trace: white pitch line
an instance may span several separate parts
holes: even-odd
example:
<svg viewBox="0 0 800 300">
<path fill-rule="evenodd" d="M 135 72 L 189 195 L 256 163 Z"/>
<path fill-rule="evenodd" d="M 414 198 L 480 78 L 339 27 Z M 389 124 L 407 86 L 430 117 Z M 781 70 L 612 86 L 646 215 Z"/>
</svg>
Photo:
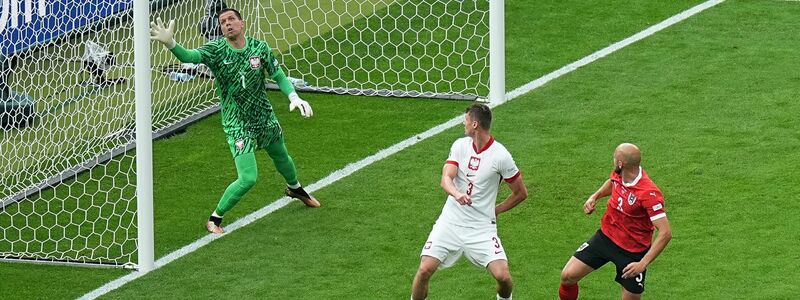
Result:
<svg viewBox="0 0 800 300">
<path fill-rule="evenodd" d="M 710 0 L 671 17 L 634 35 L 591 54 L 581 59 L 526 84 L 506 94 L 503 100 L 487 104 L 493 108 L 503 104 L 529 92 L 551 81 L 599 59 L 670 26 L 682 21 L 689 17 L 725 1 L 725 0 Z M 307 186 L 307 190 L 312 193 L 336 182 L 368 166 L 417 143 L 462 123 L 464 116 L 459 115 L 424 132 L 418 134 L 354 163 L 348 164 L 343 168 L 335 171 L 318 181 Z M 226 227 L 227 234 L 247 225 L 291 203 L 293 200 L 287 197 L 282 197 L 271 204 L 241 218 Z M 217 235 L 209 234 L 155 261 L 154 269 L 157 269 L 200 248 L 225 235 Z M 122 286 L 144 275 L 140 272 L 136 271 L 114 280 L 84 295 L 78 299 L 94 299 Z"/>
<path fill-rule="evenodd" d="M 724 0 L 710 0 L 671 17 L 665 20 L 612 45 L 597 51 L 583 58 L 524 85 L 508 93 L 505 100 L 494 105 L 495 106 L 502 104 L 517 97 L 541 86 L 552 80 L 557 78 L 588 64 L 608 55 L 633 43 L 643 39 L 653 34 L 718 4 L 724 2 Z"/>
</svg>

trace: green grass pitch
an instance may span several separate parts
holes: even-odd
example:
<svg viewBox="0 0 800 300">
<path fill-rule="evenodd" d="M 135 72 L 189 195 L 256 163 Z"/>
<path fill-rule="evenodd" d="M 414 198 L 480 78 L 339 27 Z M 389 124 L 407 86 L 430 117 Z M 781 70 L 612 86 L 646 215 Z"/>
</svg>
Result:
<svg viewBox="0 0 800 300">
<path fill-rule="evenodd" d="M 795 32 L 800 2 L 766 0 L 729 0 L 494 109 L 493 135 L 512 152 L 531 193 L 528 200 L 499 219 L 499 231 L 509 256 L 515 299 L 556 299 L 560 270 L 573 251 L 597 229 L 602 211 L 588 217 L 581 212 L 582 201 L 602 183 L 611 169 L 611 152 L 619 142 L 636 142 L 643 150 L 643 165 L 663 191 L 674 238 L 648 271 L 646 299 L 792 299 L 800 295 L 799 256 L 793 249 L 800 239 L 797 195 L 800 191 L 795 170 L 800 163 L 800 126 L 796 116 L 800 108 L 800 78 L 797 59 L 800 37 Z M 438 186 L 441 168 L 452 141 L 462 135 L 462 128 L 453 128 L 368 167 L 315 193 L 324 206 L 313 211 L 296 202 L 104 296 L 109 299 L 197 298 L 210 296 L 227 299 L 408 299 L 420 249 L 446 197 Z M 272 99 L 303 183 L 311 183 L 342 167 L 461 114 L 467 102 L 416 99 L 406 100 L 312 94 L 301 95 L 314 106 L 315 116 L 308 120 L 288 111 L 284 96 L 273 92 Z M 703 1 L 615 1 L 546 1 L 506 1 L 506 46 L 508 91 L 695 5 Z M 227 184 L 236 176 L 216 114 L 189 127 L 186 133 L 154 143 L 155 223 L 156 258 L 167 254 L 207 234 L 201 226 Z M 0 288 L 4 299 L 73 299 L 129 272 L 124 270 L 0 263 Z M 463 260 L 454 267 L 437 272 L 431 281 L 430 299 L 492 299 L 494 283 L 487 273 Z M 280 198 L 283 184 L 264 152 L 259 156 L 259 183 L 227 217 L 226 224 Z M 620 286 L 613 282 L 613 268 L 607 265 L 581 282 L 581 299 L 618 299 Z"/>
</svg>

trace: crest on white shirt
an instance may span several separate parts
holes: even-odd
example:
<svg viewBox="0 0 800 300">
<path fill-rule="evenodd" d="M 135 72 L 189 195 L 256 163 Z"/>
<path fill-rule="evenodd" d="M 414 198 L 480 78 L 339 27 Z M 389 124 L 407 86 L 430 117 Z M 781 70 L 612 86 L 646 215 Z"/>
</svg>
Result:
<svg viewBox="0 0 800 300">
<path fill-rule="evenodd" d="M 468 169 L 475 171 L 477 171 L 479 167 L 481 159 L 478 157 L 476 157 L 472 156 L 469 161 L 468 165 Z"/>
</svg>

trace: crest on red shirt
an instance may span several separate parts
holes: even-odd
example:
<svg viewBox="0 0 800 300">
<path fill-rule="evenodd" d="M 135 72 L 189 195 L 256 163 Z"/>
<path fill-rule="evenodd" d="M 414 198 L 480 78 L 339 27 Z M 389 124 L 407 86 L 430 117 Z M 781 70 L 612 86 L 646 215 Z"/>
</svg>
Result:
<svg viewBox="0 0 800 300">
<path fill-rule="evenodd" d="M 629 205 L 633 205 L 634 204 L 636 200 L 636 196 L 632 193 L 630 193 L 628 197 L 628 203 Z"/>
<path fill-rule="evenodd" d="M 257 56 L 251 56 L 249 60 L 251 69 L 256 69 L 260 68 L 261 64 L 260 58 Z"/>
<path fill-rule="evenodd" d="M 480 158 L 472 156 L 469 161 L 468 167 L 470 170 L 477 171 L 479 167 L 480 163 Z"/>
</svg>

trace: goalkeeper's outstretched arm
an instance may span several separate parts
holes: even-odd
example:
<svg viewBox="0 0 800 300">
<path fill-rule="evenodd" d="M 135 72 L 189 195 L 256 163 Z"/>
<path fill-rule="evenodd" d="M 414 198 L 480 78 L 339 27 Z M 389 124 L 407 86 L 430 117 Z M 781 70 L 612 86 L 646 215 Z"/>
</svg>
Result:
<svg viewBox="0 0 800 300">
<path fill-rule="evenodd" d="M 162 43 L 167 48 L 182 62 L 187 63 L 202 63 L 202 57 L 199 51 L 194 49 L 186 49 L 176 42 L 174 38 L 175 32 L 175 25 L 174 20 L 171 20 L 166 27 L 163 22 L 159 17 L 155 22 L 150 22 L 150 36 L 151 40 L 155 40 Z"/>
</svg>

